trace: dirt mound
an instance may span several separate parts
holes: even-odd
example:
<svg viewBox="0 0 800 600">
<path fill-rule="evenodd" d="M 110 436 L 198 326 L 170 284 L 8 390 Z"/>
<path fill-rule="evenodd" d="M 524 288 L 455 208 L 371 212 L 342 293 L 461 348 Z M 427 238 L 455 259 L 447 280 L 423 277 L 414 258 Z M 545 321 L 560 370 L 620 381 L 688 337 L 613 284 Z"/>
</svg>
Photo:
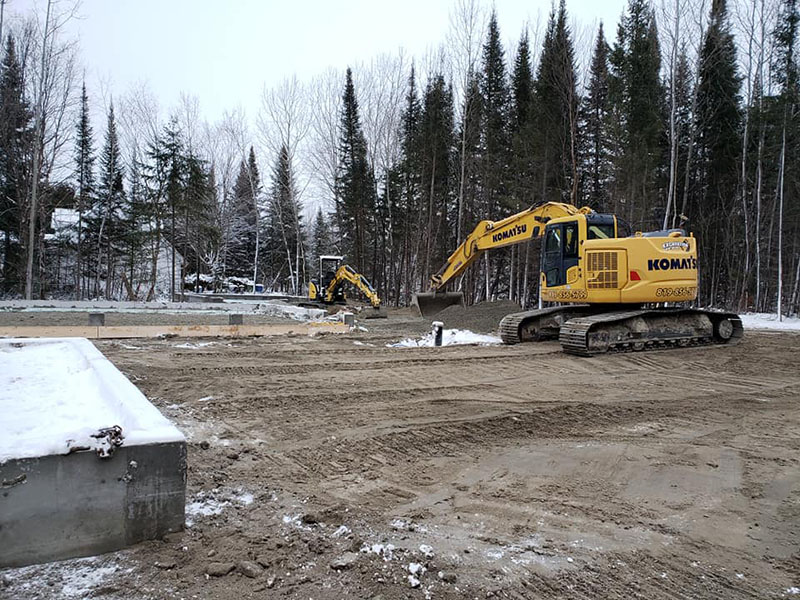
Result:
<svg viewBox="0 0 800 600">
<path fill-rule="evenodd" d="M 477 333 L 495 333 L 502 318 L 508 314 L 521 311 L 520 305 L 509 300 L 491 302 L 483 302 L 467 307 L 455 305 L 449 307 L 437 314 L 433 318 L 444 323 L 445 328 L 452 329 L 467 329 Z"/>
</svg>

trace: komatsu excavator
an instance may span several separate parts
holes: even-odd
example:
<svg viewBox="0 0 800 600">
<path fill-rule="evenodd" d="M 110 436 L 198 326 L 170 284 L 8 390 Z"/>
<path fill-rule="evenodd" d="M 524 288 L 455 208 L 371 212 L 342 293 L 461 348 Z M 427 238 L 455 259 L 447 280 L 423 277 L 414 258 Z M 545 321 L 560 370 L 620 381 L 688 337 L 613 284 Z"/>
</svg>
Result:
<svg viewBox="0 0 800 600">
<path fill-rule="evenodd" d="M 696 300 L 698 284 L 696 238 L 679 229 L 634 234 L 629 237 L 618 237 L 618 221 L 615 215 L 597 213 L 588 207 L 578 208 L 569 204 L 549 202 L 528 209 L 499 221 L 481 221 L 449 258 L 440 271 L 431 277 L 429 293 L 417 294 L 413 302 L 423 316 L 432 315 L 450 305 L 463 302 L 461 294 L 445 293 L 444 286 L 459 276 L 486 251 L 542 237 L 540 277 L 540 292 L 542 300 L 560 305 L 506 315 L 499 323 L 499 334 L 506 344 L 557 338 L 566 352 L 586 356 L 610 351 L 655 349 L 663 347 L 736 342 L 744 333 L 739 315 L 707 309 L 673 306 Z"/>
<path fill-rule="evenodd" d="M 374 311 L 368 316 L 386 317 L 385 311 L 381 311 L 381 302 L 377 293 L 366 278 L 348 265 L 341 265 L 342 256 L 323 255 L 319 257 L 319 279 L 309 282 L 309 301 L 329 305 L 345 302 L 344 284 L 349 283 L 359 289 L 369 301 Z"/>
</svg>

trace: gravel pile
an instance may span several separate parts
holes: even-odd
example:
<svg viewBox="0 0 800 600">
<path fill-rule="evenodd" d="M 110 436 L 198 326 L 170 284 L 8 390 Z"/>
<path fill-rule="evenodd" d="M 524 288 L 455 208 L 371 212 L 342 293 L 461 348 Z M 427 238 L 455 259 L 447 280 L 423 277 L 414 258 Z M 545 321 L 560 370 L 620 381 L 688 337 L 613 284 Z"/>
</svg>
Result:
<svg viewBox="0 0 800 600">
<path fill-rule="evenodd" d="M 442 321 L 447 329 L 466 329 L 478 333 L 495 333 L 502 318 L 508 314 L 522 311 L 517 303 L 507 300 L 492 302 L 483 302 L 467 307 L 454 305 L 447 308 L 433 317 L 434 320 Z"/>
</svg>

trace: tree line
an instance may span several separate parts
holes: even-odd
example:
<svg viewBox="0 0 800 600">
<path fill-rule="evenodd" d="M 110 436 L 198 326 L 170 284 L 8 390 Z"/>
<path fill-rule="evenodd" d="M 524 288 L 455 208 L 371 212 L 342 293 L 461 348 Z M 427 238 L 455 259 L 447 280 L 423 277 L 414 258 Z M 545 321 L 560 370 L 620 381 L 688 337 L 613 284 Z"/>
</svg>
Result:
<svg viewBox="0 0 800 600">
<path fill-rule="evenodd" d="M 504 47 L 496 13 L 475 0 L 456 0 L 445 44 L 423 57 L 382 56 L 342 72 L 331 70 L 303 84 L 295 76 L 264 92 L 254 129 L 240 110 L 227 113 L 216 123 L 201 122 L 197 99 L 186 96 L 166 120 L 146 86 L 106 102 L 102 135 L 95 136 L 86 86 L 78 86 L 75 45 L 60 40 L 59 31 L 70 14 L 48 12 L 44 25 L 21 19 L 6 33 L 0 76 L 0 290 L 7 295 L 152 299 L 160 294 L 235 286 L 303 294 L 320 254 L 339 253 L 370 280 L 386 303 L 406 305 L 480 219 L 497 220 L 534 204 L 555 200 L 618 215 L 624 233 L 684 227 L 699 239 L 700 303 L 746 310 L 797 312 L 800 307 L 800 141 L 797 0 L 668 0 L 656 7 L 647 0 L 629 0 L 612 39 L 601 24 L 592 33 L 571 21 L 564 0 L 552 9 L 543 28 L 526 26 L 513 49 Z M 530 307 L 538 297 L 538 244 L 534 241 L 489 253 L 458 283 L 470 302 L 504 297 Z M 171 289 L 158 289 L 157 271 L 167 260 Z M 54 229 L 53 214 L 69 218 Z"/>
</svg>

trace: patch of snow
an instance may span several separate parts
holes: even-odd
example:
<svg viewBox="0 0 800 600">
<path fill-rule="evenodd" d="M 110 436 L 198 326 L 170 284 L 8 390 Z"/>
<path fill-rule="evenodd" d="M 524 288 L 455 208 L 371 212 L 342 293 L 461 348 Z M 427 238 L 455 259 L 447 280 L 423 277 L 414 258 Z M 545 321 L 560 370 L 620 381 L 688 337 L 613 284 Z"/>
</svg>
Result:
<svg viewBox="0 0 800 600">
<path fill-rule="evenodd" d="M 375 554 L 382 557 L 384 561 L 389 561 L 393 559 L 393 553 L 396 548 L 393 544 L 376 544 L 378 543 L 370 545 L 366 544 L 359 550 L 362 552 Z"/>
<path fill-rule="evenodd" d="M 244 506 L 252 504 L 254 500 L 254 496 L 251 492 L 240 491 L 233 493 L 222 492 L 217 488 L 210 491 L 201 491 L 195 495 L 195 499 L 187 504 L 185 509 L 186 521 L 186 526 L 191 527 L 195 521 L 195 517 L 206 517 L 220 514 L 235 503 Z"/>
<path fill-rule="evenodd" d="M 175 348 L 186 349 L 197 349 L 216 344 L 216 342 L 211 341 L 209 342 L 202 342 L 192 343 L 188 342 L 174 345 Z"/>
<path fill-rule="evenodd" d="M 428 558 L 433 557 L 434 554 L 433 549 L 430 545 L 425 544 L 421 544 L 419 547 L 419 551 Z"/>
<path fill-rule="evenodd" d="M 505 552 L 499 551 L 490 550 L 485 553 L 487 557 L 496 560 L 503 558 Z"/>
<path fill-rule="evenodd" d="M 397 518 L 391 521 L 390 525 L 393 529 L 400 530 L 405 529 L 409 527 L 409 522 L 403 519 Z"/>
<path fill-rule="evenodd" d="M 412 588 L 416 588 L 420 586 L 420 580 L 413 575 L 409 575 L 408 578 L 409 583 Z"/>
<path fill-rule="evenodd" d="M 443 330 L 442 346 L 461 345 L 467 345 L 474 344 L 484 346 L 501 344 L 502 340 L 497 336 L 478 334 L 468 330 L 448 329 Z M 434 347 L 435 343 L 433 332 L 429 332 L 421 338 L 417 340 L 411 338 L 407 338 L 395 343 L 387 344 L 387 347 L 397 347 L 401 348 L 420 347 Z"/>
<path fill-rule="evenodd" d="M 0 464 L 10 459 L 63 454 L 79 449 L 96 449 L 108 444 L 108 439 L 91 437 L 101 429 L 119 426 L 122 430 L 123 446 L 182 441 L 186 438 L 147 399 L 92 343 L 83 338 L 0 339 L 0 415 Z"/>
<path fill-rule="evenodd" d="M 257 312 L 265 315 L 292 319 L 301 322 L 317 320 L 324 318 L 327 314 L 325 310 L 312 308 L 307 308 L 274 302 L 260 303 Z"/>
<path fill-rule="evenodd" d="M 785 593 L 791 595 L 795 595 L 800 594 L 800 587 L 795 587 L 793 586 L 786 589 Z"/>
<path fill-rule="evenodd" d="M 743 326 L 748 329 L 782 330 L 780 331 L 791 330 L 800 331 L 800 318 L 784 316 L 782 321 L 779 321 L 776 314 L 770 313 L 745 313 L 740 316 Z"/>
<path fill-rule="evenodd" d="M 408 566 L 408 571 L 413 575 L 420 575 L 424 573 L 427 569 L 419 563 L 411 562 Z"/>
<path fill-rule="evenodd" d="M 351 529 L 344 525 L 340 525 L 331 535 L 331 537 L 340 537 L 349 535 L 351 533 Z"/>
</svg>

